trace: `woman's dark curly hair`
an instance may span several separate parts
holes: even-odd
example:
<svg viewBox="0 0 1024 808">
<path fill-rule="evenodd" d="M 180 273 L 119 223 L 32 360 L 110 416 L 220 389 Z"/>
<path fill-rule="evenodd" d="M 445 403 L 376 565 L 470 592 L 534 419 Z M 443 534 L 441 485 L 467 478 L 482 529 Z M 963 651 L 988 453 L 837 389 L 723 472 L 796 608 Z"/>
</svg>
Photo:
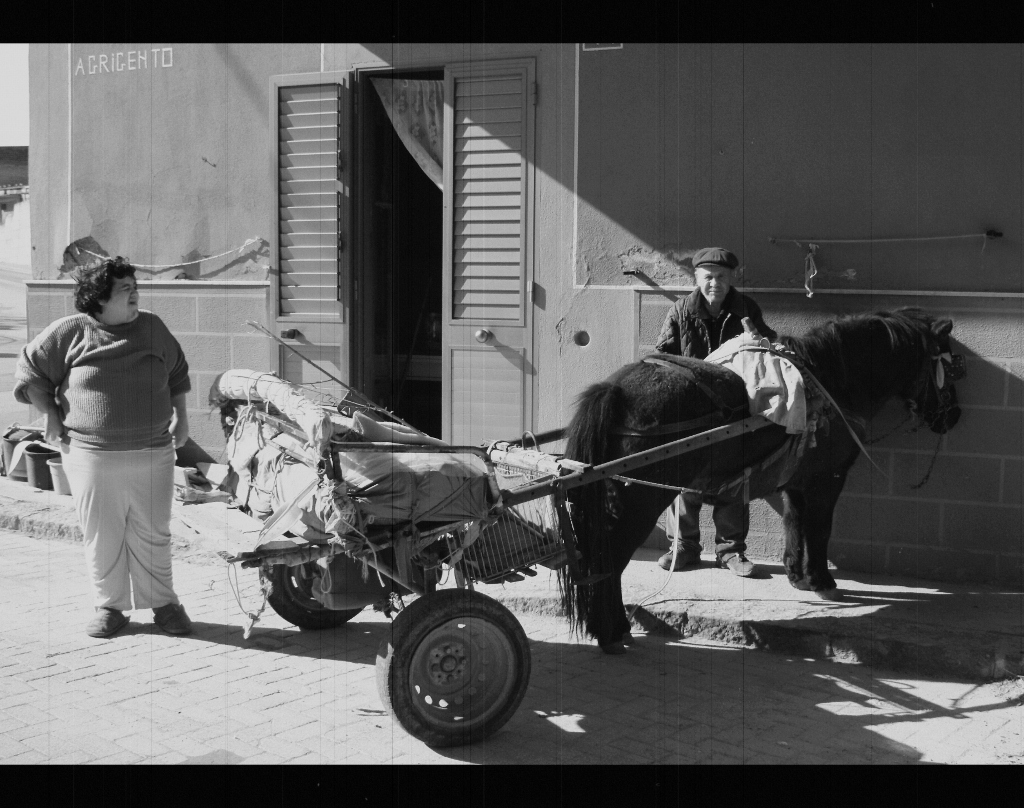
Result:
<svg viewBox="0 0 1024 808">
<path fill-rule="evenodd" d="M 127 277 L 135 277 L 136 268 L 125 259 L 117 255 L 117 257 L 104 259 L 98 266 L 78 269 L 73 275 L 76 285 L 74 294 L 75 298 L 75 308 L 80 312 L 91 315 L 99 313 L 102 309 L 102 304 L 109 301 L 115 281 Z"/>
</svg>

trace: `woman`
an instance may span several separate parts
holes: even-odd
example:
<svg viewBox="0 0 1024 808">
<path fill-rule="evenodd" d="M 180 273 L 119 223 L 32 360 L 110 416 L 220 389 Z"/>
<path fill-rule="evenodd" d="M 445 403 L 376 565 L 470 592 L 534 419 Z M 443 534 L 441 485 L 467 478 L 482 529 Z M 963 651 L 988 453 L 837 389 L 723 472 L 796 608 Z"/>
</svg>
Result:
<svg viewBox="0 0 1024 808">
<path fill-rule="evenodd" d="M 76 273 L 75 306 L 80 313 L 53 322 L 23 349 L 15 373 L 15 398 L 44 412 L 46 442 L 61 447 L 63 468 L 68 479 L 83 533 L 86 562 L 92 584 L 96 614 L 86 628 L 90 637 L 110 637 L 130 622 L 125 610 L 152 608 L 156 625 L 170 634 L 190 634 L 192 624 L 172 587 L 170 528 L 175 450 L 188 440 L 186 395 L 190 388 L 188 365 L 177 341 L 158 317 L 139 308 L 135 268 L 120 256 Z"/>
</svg>

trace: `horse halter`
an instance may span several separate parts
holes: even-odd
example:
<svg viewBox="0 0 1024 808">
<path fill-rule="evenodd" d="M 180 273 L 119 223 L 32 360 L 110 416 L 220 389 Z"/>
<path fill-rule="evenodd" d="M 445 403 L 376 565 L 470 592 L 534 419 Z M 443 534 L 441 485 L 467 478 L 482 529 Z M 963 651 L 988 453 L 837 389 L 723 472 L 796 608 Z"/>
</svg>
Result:
<svg viewBox="0 0 1024 808">
<path fill-rule="evenodd" d="M 946 390 L 951 383 L 963 379 L 966 375 L 966 364 L 964 355 L 945 352 L 934 357 L 935 365 L 935 377 L 937 389 L 941 391 Z"/>
<path fill-rule="evenodd" d="M 946 351 L 932 354 L 931 359 L 934 364 L 934 371 L 926 376 L 933 386 L 938 405 L 931 417 L 919 412 L 918 399 L 922 384 L 928 383 L 920 380 L 915 385 L 912 397 L 908 399 L 908 406 L 912 415 L 916 416 L 930 428 L 944 420 L 949 412 L 954 406 L 952 391 L 953 382 L 963 379 L 966 375 L 966 364 L 964 356 Z"/>
</svg>

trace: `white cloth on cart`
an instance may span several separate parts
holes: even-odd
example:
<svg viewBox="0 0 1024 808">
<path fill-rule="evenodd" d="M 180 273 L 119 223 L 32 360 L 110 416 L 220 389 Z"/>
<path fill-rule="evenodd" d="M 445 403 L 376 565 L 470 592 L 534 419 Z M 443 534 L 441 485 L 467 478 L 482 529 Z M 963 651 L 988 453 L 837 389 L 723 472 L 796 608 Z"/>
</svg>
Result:
<svg viewBox="0 0 1024 808">
<path fill-rule="evenodd" d="M 333 427 L 329 413 L 306 397 L 300 388 L 270 373 L 241 369 L 230 369 L 218 376 L 211 387 L 209 398 L 211 405 L 232 399 L 270 402 L 288 419 L 300 427 L 309 443 L 318 454 L 325 451 L 332 435 Z"/>
</svg>

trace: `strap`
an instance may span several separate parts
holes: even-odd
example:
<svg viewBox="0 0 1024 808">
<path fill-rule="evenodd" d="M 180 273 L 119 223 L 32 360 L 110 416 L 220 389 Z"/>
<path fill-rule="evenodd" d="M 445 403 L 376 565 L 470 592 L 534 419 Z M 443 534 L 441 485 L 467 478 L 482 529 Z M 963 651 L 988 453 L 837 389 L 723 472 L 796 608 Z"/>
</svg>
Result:
<svg viewBox="0 0 1024 808">
<path fill-rule="evenodd" d="M 610 434 L 629 436 L 652 436 L 677 433 L 694 429 L 707 429 L 715 426 L 715 421 L 722 419 L 718 413 L 713 413 L 694 419 L 662 425 L 645 430 L 632 430 L 621 428 L 610 430 Z"/>
<path fill-rule="evenodd" d="M 738 350 L 758 351 L 776 355 L 791 361 L 813 384 L 815 391 L 819 393 L 840 417 L 860 451 L 867 457 L 869 461 L 885 479 L 889 479 L 888 475 L 882 470 L 869 454 L 840 407 L 825 388 L 816 378 L 807 365 L 799 361 L 795 355 L 788 351 L 780 351 L 772 347 L 765 348 L 761 346 L 747 345 Z"/>
<path fill-rule="evenodd" d="M 719 410 L 725 414 L 727 420 L 732 416 L 735 410 L 730 406 L 709 386 L 697 378 L 695 374 L 688 368 L 657 356 L 648 356 L 640 360 L 644 363 L 656 365 L 674 370 L 683 374 L 705 394 Z"/>
</svg>

